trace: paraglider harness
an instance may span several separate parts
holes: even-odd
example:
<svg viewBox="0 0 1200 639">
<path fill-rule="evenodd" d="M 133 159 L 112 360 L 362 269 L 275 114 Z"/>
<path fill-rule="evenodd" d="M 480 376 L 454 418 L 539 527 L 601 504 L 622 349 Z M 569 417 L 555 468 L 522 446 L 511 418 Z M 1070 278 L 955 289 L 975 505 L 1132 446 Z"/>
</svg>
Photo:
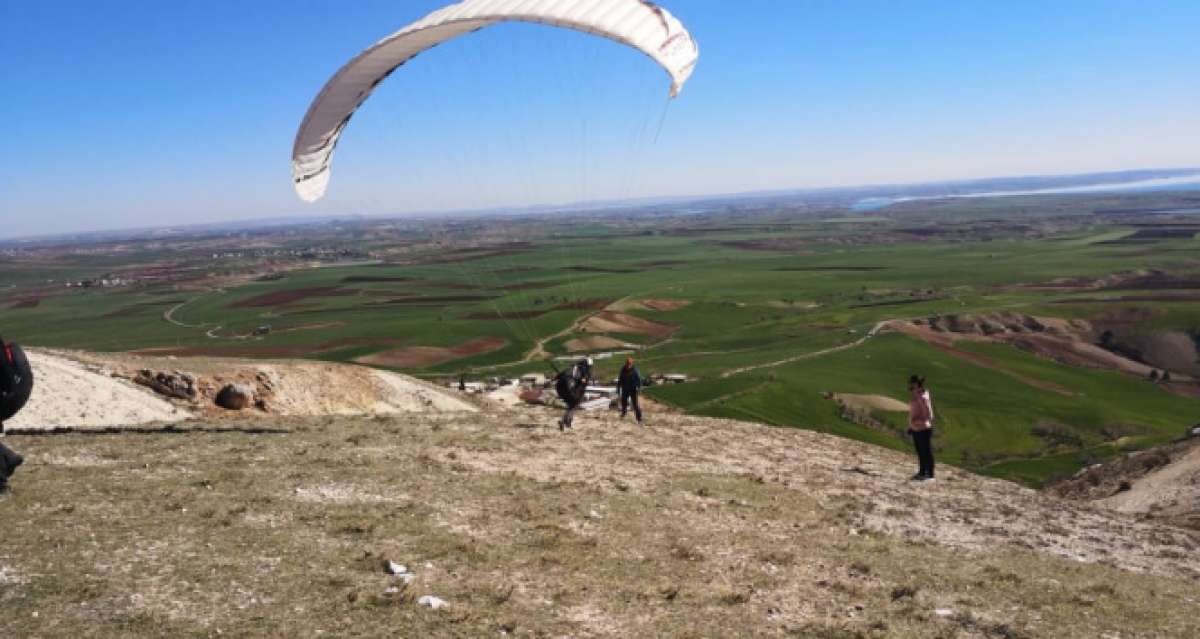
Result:
<svg viewBox="0 0 1200 639">
<path fill-rule="evenodd" d="M 32 390 L 33 376 L 29 363 L 23 351 L 19 345 L 4 342 L 0 337 L 0 426 L 20 411 L 28 400 Z"/>
<path fill-rule="evenodd" d="M 555 389 L 558 396 L 571 408 L 578 406 L 584 399 L 587 383 L 591 375 L 590 367 L 583 360 L 575 364 L 568 370 L 560 371 L 551 364 L 556 373 L 555 382 Z"/>
<path fill-rule="evenodd" d="M 9 419 L 23 408 L 32 391 L 33 375 L 27 359 L 19 345 L 5 343 L 0 337 L 0 433 L 3 433 L 3 422 Z M 8 479 L 24 461 L 21 456 L 0 443 L 0 493 L 6 492 Z"/>
</svg>

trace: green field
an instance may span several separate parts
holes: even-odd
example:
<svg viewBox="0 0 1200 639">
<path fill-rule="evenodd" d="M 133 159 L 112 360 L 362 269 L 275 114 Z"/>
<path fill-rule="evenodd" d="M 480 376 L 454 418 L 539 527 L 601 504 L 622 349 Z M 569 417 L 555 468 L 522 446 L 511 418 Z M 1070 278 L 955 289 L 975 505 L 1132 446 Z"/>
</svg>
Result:
<svg viewBox="0 0 1200 639">
<path fill-rule="evenodd" d="M 546 355 L 566 356 L 566 341 L 598 333 L 639 345 L 643 373 L 686 373 L 694 383 L 650 389 L 651 397 L 692 412 L 823 430 L 892 447 L 903 448 L 903 414 L 872 414 L 873 427 L 847 421 L 821 392 L 875 394 L 904 399 L 906 377 L 914 371 L 928 375 L 940 417 L 937 442 L 943 460 L 982 472 L 1038 484 L 1123 449 L 1167 441 L 1200 418 L 1197 400 L 1168 392 L 1133 375 L 1063 364 L 999 344 L 963 343 L 960 348 L 994 363 L 988 368 L 948 354 L 914 338 L 890 333 L 863 339 L 878 322 L 953 314 L 1016 311 L 1050 317 L 1090 319 L 1114 309 L 1146 309 L 1129 330 L 1200 332 L 1200 305 L 1194 295 L 1200 241 L 1181 234 L 1140 243 L 1137 226 L 1088 214 L 1113 203 L 1100 199 L 1038 197 L 904 206 L 858 218 L 841 210 L 810 215 L 771 210 L 735 217 L 671 218 L 632 223 L 625 220 L 480 222 L 448 234 L 332 233 L 321 241 L 374 256 L 374 263 L 264 269 L 263 260 L 244 255 L 218 260 L 205 248 L 174 252 L 151 248 L 114 255 L 62 255 L 35 265 L 12 259 L 0 265 L 15 302 L 3 310 L 3 332 L 31 345 L 109 351 L 152 349 L 178 354 L 316 358 L 343 362 L 374 355 L 373 364 L 412 347 L 444 347 L 448 357 L 414 365 L 398 355 L 393 367 L 425 377 L 510 375 L 550 369 Z M 65 288 L 63 280 L 125 273 L 169 261 L 195 276 L 179 281 L 106 288 Z M 660 332 L 610 327 L 583 334 L 576 325 L 606 307 L 665 328 Z M 1132 272 L 1166 274 L 1175 279 L 1153 287 L 1052 286 L 1068 280 L 1094 280 Z M 686 306 L 656 310 L 635 304 L 640 300 L 683 301 Z M 485 338 L 491 346 L 473 354 L 465 345 Z M 615 373 L 616 358 L 600 362 L 604 375 Z M 1055 392 L 1021 380 L 1036 379 L 1060 389 Z M 772 367 L 768 364 L 819 354 Z"/>
</svg>

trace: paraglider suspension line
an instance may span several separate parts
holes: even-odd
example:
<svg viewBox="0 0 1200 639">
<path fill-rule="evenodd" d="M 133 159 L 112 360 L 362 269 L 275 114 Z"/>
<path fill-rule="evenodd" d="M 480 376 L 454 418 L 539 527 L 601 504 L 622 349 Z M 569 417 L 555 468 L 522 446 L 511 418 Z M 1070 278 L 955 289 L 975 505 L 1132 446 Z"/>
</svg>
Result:
<svg viewBox="0 0 1200 639">
<path fill-rule="evenodd" d="M 672 99 L 668 98 L 665 103 L 658 123 L 653 141 L 653 144 L 657 144 L 666 120 Z"/>
</svg>

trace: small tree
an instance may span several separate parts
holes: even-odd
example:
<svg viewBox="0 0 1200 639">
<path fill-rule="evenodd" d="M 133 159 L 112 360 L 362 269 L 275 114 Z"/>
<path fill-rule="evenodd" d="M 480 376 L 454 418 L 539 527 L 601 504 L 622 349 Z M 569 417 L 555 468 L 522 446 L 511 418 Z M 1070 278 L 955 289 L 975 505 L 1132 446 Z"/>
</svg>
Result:
<svg viewBox="0 0 1200 639">
<path fill-rule="evenodd" d="M 1171 376 L 1169 371 L 1164 371 L 1161 377 L 1161 381 L 1164 382 L 1170 382 L 1171 380 Z"/>
<path fill-rule="evenodd" d="M 1151 371 L 1149 376 L 1149 380 L 1156 383 L 1159 379 L 1159 371 L 1155 369 Z"/>
</svg>

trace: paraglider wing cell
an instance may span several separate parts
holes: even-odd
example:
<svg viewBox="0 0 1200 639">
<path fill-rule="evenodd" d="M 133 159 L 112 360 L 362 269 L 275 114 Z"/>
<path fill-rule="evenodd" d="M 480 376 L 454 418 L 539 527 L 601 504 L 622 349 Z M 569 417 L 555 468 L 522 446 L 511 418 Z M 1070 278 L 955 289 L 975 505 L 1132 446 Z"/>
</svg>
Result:
<svg viewBox="0 0 1200 639">
<path fill-rule="evenodd" d="M 676 96 L 693 72 L 699 53 L 693 38 L 679 21 L 667 12 L 648 0 L 596 0 L 590 3 L 567 0 L 466 0 L 439 10 L 387 37 L 361 53 L 344 66 L 328 81 L 310 107 L 298 131 L 293 149 L 292 168 L 295 191 L 305 201 L 312 202 L 321 198 L 327 189 L 333 152 L 341 133 L 354 113 L 381 81 L 419 53 L 451 39 L 505 21 L 533 22 L 582 31 L 619 42 L 643 52 L 664 68 L 671 78 L 671 97 Z"/>
</svg>

